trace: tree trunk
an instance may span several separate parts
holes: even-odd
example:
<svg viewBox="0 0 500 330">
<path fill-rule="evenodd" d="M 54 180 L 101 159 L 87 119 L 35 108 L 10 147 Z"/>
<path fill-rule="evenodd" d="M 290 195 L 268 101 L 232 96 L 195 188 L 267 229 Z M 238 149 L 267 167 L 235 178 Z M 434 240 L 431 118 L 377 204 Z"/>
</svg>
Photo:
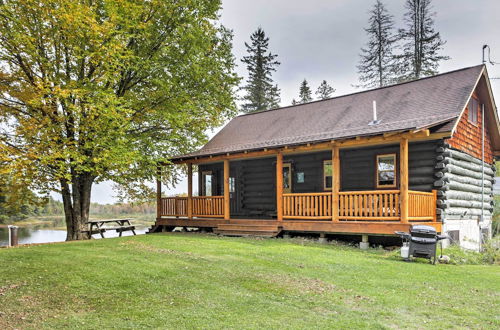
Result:
<svg viewBox="0 0 500 330">
<path fill-rule="evenodd" d="M 88 174 L 78 174 L 73 176 L 70 189 L 70 184 L 66 181 L 60 181 L 67 231 L 66 241 L 88 239 L 89 237 L 84 231 L 88 229 L 89 212 L 90 206 L 91 189 L 94 178 Z"/>
</svg>

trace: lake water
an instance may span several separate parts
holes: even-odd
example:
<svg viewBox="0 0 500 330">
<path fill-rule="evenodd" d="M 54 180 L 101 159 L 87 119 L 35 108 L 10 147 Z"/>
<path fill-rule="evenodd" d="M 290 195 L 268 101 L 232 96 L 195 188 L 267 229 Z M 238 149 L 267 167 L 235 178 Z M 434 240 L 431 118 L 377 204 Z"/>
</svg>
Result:
<svg viewBox="0 0 500 330">
<path fill-rule="evenodd" d="M 65 241 L 66 237 L 66 230 L 60 230 L 50 226 L 27 226 L 18 228 L 18 234 L 19 244 L 39 243 L 58 242 Z M 8 245 L 8 228 L 0 227 L 0 246 L 4 246 Z M 105 238 L 117 237 L 120 235 L 113 230 L 104 233 Z M 137 234 L 143 234 L 149 229 L 144 226 L 137 226 L 135 230 Z M 128 236 L 133 235 L 132 231 L 127 231 L 121 236 Z M 93 235 L 93 238 L 101 239 L 100 235 Z"/>
</svg>

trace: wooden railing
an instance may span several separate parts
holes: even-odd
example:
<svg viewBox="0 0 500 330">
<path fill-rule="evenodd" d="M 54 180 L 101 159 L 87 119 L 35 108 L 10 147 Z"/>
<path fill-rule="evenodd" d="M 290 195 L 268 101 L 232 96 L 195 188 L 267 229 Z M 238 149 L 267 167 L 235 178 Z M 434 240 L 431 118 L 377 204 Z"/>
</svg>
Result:
<svg viewBox="0 0 500 330">
<path fill-rule="evenodd" d="M 187 216 L 187 197 L 167 197 L 165 198 L 161 198 L 161 209 L 160 207 L 161 212 L 160 216 L 170 216 L 183 217 Z"/>
<path fill-rule="evenodd" d="M 376 221 L 401 221 L 400 202 L 400 190 L 376 190 L 372 191 L 339 192 L 339 220 Z M 319 193 L 291 193 L 283 194 L 283 219 L 326 220 L 332 219 L 332 192 L 321 192 Z M 436 191 L 430 192 L 408 191 L 408 216 L 410 221 L 427 221 L 436 219 Z M 192 216 L 202 218 L 215 218 L 224 217 L 224 196 L 192 196 Z M 187 217 L 188 197 L 168 197 L 161 199 L 161 216 Z"/>
<path fill-rule="evenodd" d="M 436 203 L 437 195 L 435 190 L 431 192 L 409 191 L 408 195 L 409 199 L 409 203 L 408 216 L 410 221 L 434 220 L 436 217 Z"/>
<path fill-rule="evenodd" d="M 223 217 L 224 213 L 223 196 L 192 196 L 192 215 L 196 217 Z M 187 213 L 188 197 L 166 197 L 161 199 L 161 212 L 160 216 L 165 216 L 186 217 Z"/>
<path fill-rule="evenodd" d="M 361 191 L 339 192 L 339 220 L 376 221 L 401 221 L 400 200 L 400 190 L 376 190 L 374 191 Z M 332 219 L 332 193 L 328 192 L 320 193 L 297 193 L 283 194 L 283 215 L 284 219 L 324 220 Z M 436 219 L 436 192 L 427 192 L 409 191 L 409 221 L 423 221 Z"/>
<path fill-rule="evenodd" d="M 400 220 L 400 209 L 399 198 L 400 200 L 399 190 L 381 190 L 379 191 L 368 191 L 346 192 L 340 192 L 339 197 L 339 220 L 382 220 Z"/>
<path fill-rule="evenodd" d="M 331 219 L 332 215 L 332 195 L 329 191 L 324 193 L 297 193 L 283 194 L 283 217 L 286 219 L 301 219 L 305 218 L 312 219 Z"/>
<path fill-rule="evenodd" d="M 192 196 L 193 208 L 193 216 L 198 217 L 224 217 L 224 196 Z"/>
</svg>

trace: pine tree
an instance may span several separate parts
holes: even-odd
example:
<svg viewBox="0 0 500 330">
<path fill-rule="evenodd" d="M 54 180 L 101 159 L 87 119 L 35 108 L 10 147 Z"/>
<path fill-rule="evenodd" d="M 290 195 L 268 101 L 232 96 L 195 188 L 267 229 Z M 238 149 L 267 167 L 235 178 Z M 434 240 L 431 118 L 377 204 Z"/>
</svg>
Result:
<svg viewBox="0 0 500 330">
<path fill-rule="evenodd" d="M 448 60 L 449 56 L 443 56 L 438 54 L 445 43 L 441 38 L 439 32 L 435 32 L 434 27 L 434 17 L 436 13 L 431 11 L 431 0 L 407 0 L 405 6 L 407 10 L 404 17 L 406 28 L 399 31 L 400 38 L 405 41 L 403 48 L 403 54 L 399 56 L 399 66 L 398 70 L 402 80 L 417 79 L 424 76 L 435 75 L 438 71 L 439 61 Z"/>
<path fill-rule="evenodd" d="M 317 97 L 322 100 L 326 99 L 331 97 L 331 94 L 335 92 L 335 89 L 328 84 L 326 80 L 323 80 L 316 92 Z"/>
<path fill-rule="evenodd" d="M 280 63 L 276 59 L 278 55 L 268 52 L 269 44 L 269 40 L 262 28 L 259 27 L 251 36 L 251 44 L 245 43 L 249 55 L 242 58 L 242 62 L 245 63 L 248 71 L 248 78 L 245 85 L 242 89 L 246 91 L 246 95 L 242 98 L 245 102 L 242 106 L 243 111 L 250 112 L 275 108 L 279 107 L 280 99 L 280 90 L 277 85 L 273 83 L 272 74 Z"/>
<path fill-rule="evenodd" d="M 296 98 L 292 99 L 292 105 L 297 105 L 300 103 L 298 102 L 294 99 Z"/>
<path fill-rule="evenodd" d="M 307 103 L 312 101 L 312 93 L 307 81 L 304 79 L 300 86 L 299 93 L 299 104 Z"/>
<path fill-rule="evenodd" d="M 358 67 L 359 78 L 362 87 L 381 87 L 386 85 L 393 81 L 394 63 L 394 58 L 393 51 L 396 40 L 394 32 L 394 21 L 393 16 L 389 14 L 383 3 L 379 0 L 377 0 L 370 13 L 369 21 L 369 27 L 364 29 L 368 35 L 369 39 L 365 47 L 361 48 L 360 61 Z"/>
</svg>

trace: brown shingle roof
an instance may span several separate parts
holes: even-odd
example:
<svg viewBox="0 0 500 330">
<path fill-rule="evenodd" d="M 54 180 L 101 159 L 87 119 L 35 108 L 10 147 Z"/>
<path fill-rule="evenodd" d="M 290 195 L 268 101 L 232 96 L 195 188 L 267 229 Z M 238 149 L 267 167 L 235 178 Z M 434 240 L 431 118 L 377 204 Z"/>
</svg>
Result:
<svg viewBox="0 0 500 330">
<path fill-rule="evenodd" d="M 482 72 L 483 66 L 479 65 L 413 81 L 299 105 L 241 115 L 233 119 L 200 150 L 174 159 L 187 158 L 250 150 L 308 143 L 362 136 L 381 134 L 387 132 L 433 127 L 439 125 L 438 132 L 450 132 L 465 106 Z M 368 125 L 372 120 L 372 101 L 376 101 L 379 125 Z"/>
</svg>

